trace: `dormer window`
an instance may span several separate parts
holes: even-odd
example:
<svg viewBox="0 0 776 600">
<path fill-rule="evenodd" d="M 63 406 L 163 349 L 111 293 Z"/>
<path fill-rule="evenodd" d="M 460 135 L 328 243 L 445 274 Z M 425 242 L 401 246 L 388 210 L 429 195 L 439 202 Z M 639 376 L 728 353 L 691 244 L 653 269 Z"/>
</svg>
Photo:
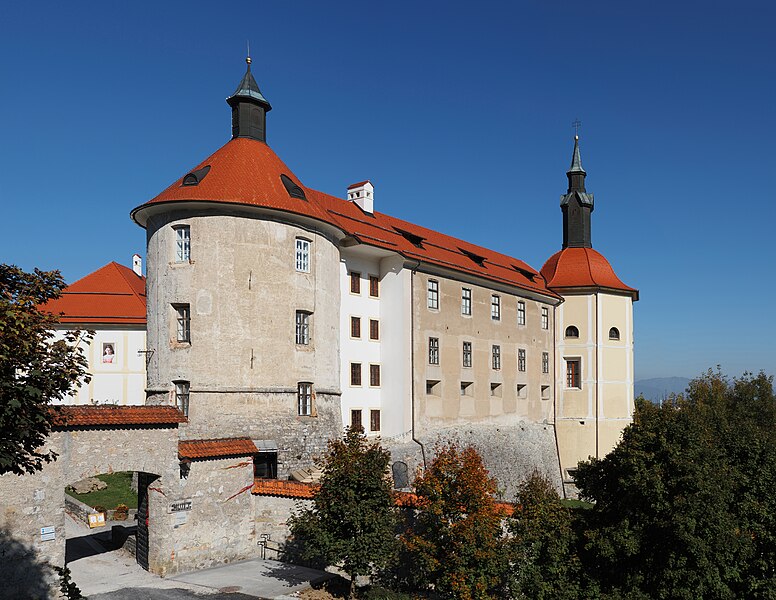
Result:
<svg viewBox="0 0 776 600">
<path fill-rule="evenodd" d="M 285 174 L 281 174 L 280 177 L 281 181 L 290 197 L 299 199 L 306 200 L 306 196 L 304 190 L 292 180 L 287 176 Z"/>
<path fill-rule="evenodd" d="M 395 227 L 392 228 L 404 237 L 408 241 L 416 247 L 423 249 L 423 242 L 425 238 L 402 229 Z"/>
<path fill-rule="evenodd" d="M 205 177 L 209 172 L 211 168 L 209 164 L 188 174 L 184 177 L 181 186 L 195 186 L 199 184 Z"/>
<path fill-rule="evenodd" d="M 459 251 L 470 259 L 476 264 L 481 267 L 485 266 L 484 265 L 485 258 L 467 250 L 460 248 L 459 247 Z"/>
<path fill-rule="evenodd" d="M 618 329 L 619 328 L 613 327 L 609 329 L 609 339 L 612 340 L 620 340 L 620 333 Z"/>
<path fill-rule="evenodd" d="M 565 337 L 575 339 L 579 338 L 579 331 L 577 327 L 572 325 L 566 328 L 565 333 Z"/>
</svg>

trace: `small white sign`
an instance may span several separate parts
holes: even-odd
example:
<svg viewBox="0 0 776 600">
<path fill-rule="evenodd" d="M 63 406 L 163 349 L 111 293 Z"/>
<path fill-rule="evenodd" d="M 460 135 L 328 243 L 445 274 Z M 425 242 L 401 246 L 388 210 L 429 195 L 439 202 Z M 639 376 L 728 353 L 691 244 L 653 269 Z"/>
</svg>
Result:
<svg viewBox="0 0 776 600">
<path fill-rule="evenodd" d="M 40 529 L 41 533 L 41 541 L 50 541 L 56 539 L 55 526 L 49 526 L 47 527 L 43 527 Z"/>
<path fill-rule="evenodd" d="M 88 519 L 89 529 L 93 528 L 102 527 L 106 525 L 105 517 L 105 513 L 101 512 L 96 513 L 92 513 L 88 515 Z"/>
</svg>

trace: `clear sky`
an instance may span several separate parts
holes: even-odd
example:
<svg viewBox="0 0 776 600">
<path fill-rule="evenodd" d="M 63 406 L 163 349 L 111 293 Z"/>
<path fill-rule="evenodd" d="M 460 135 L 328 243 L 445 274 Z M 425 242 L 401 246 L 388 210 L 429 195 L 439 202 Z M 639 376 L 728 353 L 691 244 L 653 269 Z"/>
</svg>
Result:
<svg viewBox="0 0 776 600">
<path fill-rule="evenodd" d="M 376 209 L 523 259 L 538 269 L 562 244 L 559 196 L 565 191 L 573 141 L 572 121 L 579 117 L 582 158 L 596 202 L 592 228 L 593 246 L 608 258 L 623 282 L 640 289 L 641 299 L 635 306 L 636 377 L 693 376 L 719 363 L 730 376 L 746 370 L 776 372 L 776 252 L 773 239 L 776 218 L 776 4 L 757 2 L 488 2 L 324 2 L 317 0 L 236 2 L 5 2 L 0 19 L 0 199 L 3 209 L 0 261 L 28 268 L 60 269 L 70 282 L 113 260 L 129 265 L 133 252 L 145 253 L 145 232 L 129 220 L 129 210 L 151 198 L 230 139 L 230 112 L 225 100 L 243 76 L 246 39 L 251 43 L 254 76 L 274 108 L 268 116 L 268 142 L 306 186 L 344 197 L 347 184 L 369 178 L 375 184 Z"/>
</svg>

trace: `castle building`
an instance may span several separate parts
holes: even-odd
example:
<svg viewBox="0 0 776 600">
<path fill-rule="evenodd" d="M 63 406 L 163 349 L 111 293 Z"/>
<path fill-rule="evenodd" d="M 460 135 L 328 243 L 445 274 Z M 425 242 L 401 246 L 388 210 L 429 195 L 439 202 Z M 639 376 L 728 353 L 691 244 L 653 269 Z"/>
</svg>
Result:
<svg viewBox="0 0 776 600">
<path fill-rule="evenodd" d="M 381 437 L 399 463 L 418 465 L 435 439 L 450 438 L 475 444 L 496 476 L 515 480 L 536 465 L 560 480 L 571 478 L 577 460 L 606 453 L 631 417 L 633 404 L 632 303 L 638 292 L 620 282 L 604 257 L 590 247 L 590 222 L 594 196 L 585 191 L 579 148 L 575 142 L 568 192 L 562 198 L 564 243 L 540 273 L 522 261 L 380 213 L 374 185 L 366 180 L 347 187 L 344 200 L 305 186 L 267 144 L 267 113 L 272 109 L 253 77 L 249 66 L 236 91 L 226 100 L 232 111 L 232 139 L 154 198 L 132 210 L 131 217 L 147 231 L 147 404 L 176 404 L 189 418 L 180 428 L 181 440 L 245 436 L 255 442 L 269 471 L 280 478 L 312 464 L 330 438 L 339 436 L 345 426 L 362 427 L 367 434 Z"/>
</svg>

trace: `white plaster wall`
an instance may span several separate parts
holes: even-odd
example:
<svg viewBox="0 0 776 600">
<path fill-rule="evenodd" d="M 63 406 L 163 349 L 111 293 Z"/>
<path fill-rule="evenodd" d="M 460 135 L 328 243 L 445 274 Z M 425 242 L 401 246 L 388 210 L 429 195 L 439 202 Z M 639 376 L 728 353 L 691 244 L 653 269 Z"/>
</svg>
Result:
<svg viewBox="0 0 776 600">
<path fill-rule="evenodd" d="M 79 344 L 88 360 L 88 370 L 92 377 L 89 383 L 81 386 L 75 393 L 57 404 L 87 405 L 92 404 L 145 405 L 146 364 L 144 351 L 146 347 L 146 334 L 144 326 L 133 327 L 105 327 L 97 328 L 93 325 L 85 325 L 84 328 L 90 328 L 96 332 L 90 344 L 84 341 Z M 103 363 L 102 358 L 103 344 L 111 344 L 114 349 L 114 357 L 112 363 Z M 57 331 L 55 336 L 61 339 L 65 331 Z"/>
</svg>

